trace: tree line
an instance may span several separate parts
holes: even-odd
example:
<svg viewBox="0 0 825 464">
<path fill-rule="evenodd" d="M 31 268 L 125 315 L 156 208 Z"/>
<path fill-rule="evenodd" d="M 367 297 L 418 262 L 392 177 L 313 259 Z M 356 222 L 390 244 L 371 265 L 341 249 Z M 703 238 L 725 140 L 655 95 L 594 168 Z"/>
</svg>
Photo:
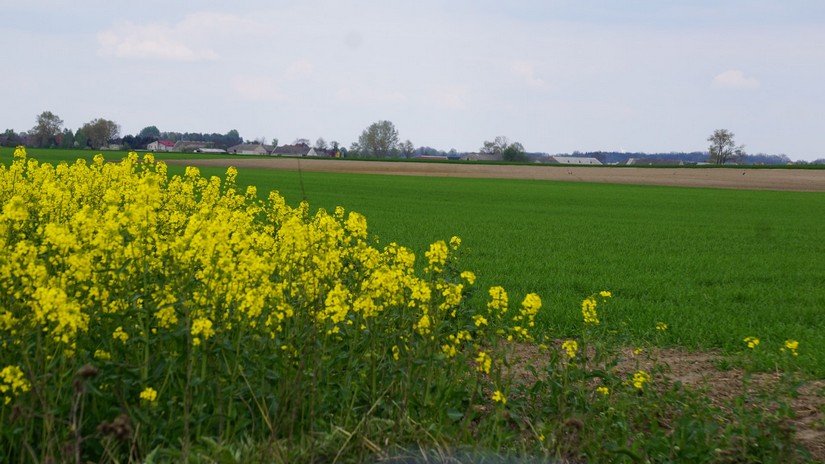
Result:
<svg viewBox="0 0 825 464">
<path fill-rule="evenodd" d="M 44 111 L 35 117 L 36 125 L 27 132 L 16 133 L 12 128 L 0 134 L 0 146 L 11 146 L 24 145 L 32 147 L 77 148 L 99 149 L 114 146 L 129 150 L 145 150 L 149 144 L 157 140 L 205 142 L 212 148 L 226 149 L 245 142 L 235 128 L 225 133 L 169 132 L 161 131 L 155 126 L 147 126 L 136 134 L 121 136 L 121 128 L 116 122 L 103 118 L 96 118 L 86 123 L 75 131 L 63 127 L 63 120 L 51 111 Z M 707 139 L 710 144 L 707 152 L 635 153 L 607 151 L 565 153 L 554 156 L 578 156 L 594 158 L 605 164 L 619 164 L 631 158 L 693 163 L 730 164 L 788 164 L 792 162 L 787 155 L 747 154 L 743 145 L 736 145 L 733 132 L 726 129 L 717 129 Z M 417 147 L 408 139 L 401 141 L 398 130 L 390 120 L 380 120 L 364 129 L 356 142 L 352 143 L 348 149 L 333 141 L 328 144 L 323 137 L 319 137 L 314 144 L 314 149 L 347 157 L 376 158 L 410 158 L 422 156 L 456 158 L 461 156 L 455 149 L 445 151 L 426 146 Z M 511 142 L 506 136 L 498 136 L 491 140 L 484 141 L 478 152 L 509 162 L 530 162 L 551 156 L 541 152 L 527 153 L 520 142 Z M 310 140 L 298 137 L 292 144 L 310 146 Z M 277 147 L 279 140 L 273 136 L 270 147 Z M 267 144 L 265 139 L 258 138 L 251 143 Z M 817 159 L 810 164 L 825 164 L 825 159 Z"/>
</svg>

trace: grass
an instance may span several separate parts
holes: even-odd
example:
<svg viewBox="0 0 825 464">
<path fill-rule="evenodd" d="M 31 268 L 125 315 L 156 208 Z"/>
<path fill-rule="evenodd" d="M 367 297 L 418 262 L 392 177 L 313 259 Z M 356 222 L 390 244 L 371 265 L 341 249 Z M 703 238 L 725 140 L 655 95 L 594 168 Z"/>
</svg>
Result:
<svg viewBox="0 0 825 464">
<path fill-rule="evenodd" d="M 293 204 L 305 197 L 313 208 L 333 209 L 337 204 L 366 215 L 372 232 L 385 243 L 395 241 L 414 249 L 420 260 L 428 243 L 454 235 L 461 236 L 468 251 L 464 263 L 477 271 L 481 288 L 502 284 L 518 299 L 529 292 L 538 292 L 546 303 L 539 322 L 550 331 L 564 337 L 578 330 L 580 296 L 609 288 L 619 297 L 611 311 L 624 322 L 632 343 L 642 343 L 654 337 L 656 321 L 666 322 L 671 329 L 661 343 L 699 349 L 742 350 L 745 336 L 759 336 L 767 346 L 779 346 L 790 337 L 801 342 L 800 362 L 810 374 L 825 377 L 825 321 L 820 317 L 825 304 L 825 249 L 820 239 L 825 235 L 825 194 L 763 191 L 750 191 L 489 179 L 468 179 L 241 170 L 238 182 L 257 185 L 260 191 L 278 190 Z M 219 175 L 222 169 L 201 170 L 205 173 Z"/>
<path fill-rule="evenodd" d="M 669 380 L 653 349 L 628 359 L 626 345 L 709 343 L 724 310 L 693 302 L 698 288 L 728 305 L 761 306 L 769 290 L 795 297 L 803 284 L 786 278 L 779 256 L 801 276 L 815 271 L 816 247 L 797 249 L 754 245 L 747 222 L 762 213 L 783 212 L 780 221 L 800 221 L 778 202 L 823 196 L 716 196 L 713 208 L 702 208 L 718 191 L 509 181 L 491 181 L 244 171 L 240 182 L 258 185 L 260 194 L 277 187 L 293 205 L 303 198 L 329 209 L 339 204 L 367 215 L 381 247 L 395 240 L 418 251 L 418 280 L 402 250 L 385 250 L 387 266 L 372 272 L 374 259 L 357 216 L 314 216 L 273 204 L 266 216 L 246 207 L 230 189 L 220 199 L 213 184 L 193 178 L 164 184 L 145 166 L 133 175 L 129 164 L 99 164 L 94 168 L 12 170 L 4 172 L 3 234 L 3 317 L 0 383 L 5 399 L 0 411 L 0 448 L 5 462 L 135 462 L 362 462 L 399 455 L 400 462 L 429 462 L 450 456 L 509 463 L 513 457 L 594 462 L 811 462 L 811 456 L 796 443 L 790 402 L 799 387 L 798 364 L 817 360 L 814 342 L 770 317 L 716 338 L 718 344 L 740 352 L 748 374 L 759 363 L 775 362 L 782 375 L 764 390 L 744 376 L 741 393 L 717 405 L 698 391 Z M 756 236 L 788 235 L 807 245 L 818 221 L 772 223 L 757 228 Z M 460 234 L 470 255 L 459 264 L 427 243 Z M 538 343 L 518 329 L 532 319 L 538 299 L 531 296 L 518 306 L 526 291 L 542 291 L 544 303 Z M 508 286 L 511 305 L 487 304 L 486 286 Z M 367 300 L 350 312 L 348 295 L 388 304 L 379 316 L 367 318 Z M 578 302 L 587 294 L 602 323 L 583 324 Z M 473 285 L 460 269 L 478 270 L 477 300 L 463 301 Z M 743 243 L 753 249 L 778 248 L 745 261 Z M 763 339 L 757 350 L 741 348 L 745 334 Z M 777 353 L 785 337 L 801 340 L 798 346 Z M 86 330 L 67 332 L 83 323 L 76 309 L 90 316 Z M 340 256 L 347 256 L 345 267 L 326 266 Z M 805 252 L 815 264 L 799 270 Z M 202 175 L 222 175 L 222 169 L 201 169 Z M 667 331 L 655 331 L 657 321 L 669 324 Z M 687 234 L 699 245 L 685 247 Z M 507 334 L 526 343 L 507 343 Z M 772 272 L 765 281 L 751 277 Z"/>
<path fill-rule="evenodd" d="M 614 306 L 615 316 L 624 321 L 632 343 L 644 343 L 655 336 L 655 322 L 666 322 L 671 329 L 661 343 L 696 349 L 741 350 L 744 336 L 759 336 L 767 346 L 780 346 L 786 338 L 801 341 L 800 364 L 811 374 L 825 378 L 825 321 L 820 317 L 825 304 L 825 249 L 820 239 L 825 235 L 825 193 L 732 190 L 493 179 L 475 179 L 343 174 L 241 169 L 238 185 L 256 185 L 262 194 L 276 189 L 293 205 L 306 197 L 312 209 L 340 206 L 366 215 L 371 231 L 385 243 L 394 241 L 412 248 L 422 262 L 424 249 L 434 241 L 456 235 L 462 238 L 468 251 L 464 265 L 477 271 L 481 288 L 502 284 L 516 299 L 535 291 L 547 302 L 538 323 L 562 337 L 578 330 L 580 296 L 607 288 L 620 296 Z M 77 152 L 56 150 L 33 151 L 31 156 L 50 161 L 69 159 Z M 210 158 L 216 155 L 162 154 L 163 158 Z M 223 175 L 223 168 L 201 168 L 204 175 Z M 106 153 L 107 159 L 118 159 L 119 153 Z"/>
<path fill-rule="evenodd" d="M 241 169 L 238 185 L 256 185 L 261 195 L 276 189 L 293 205 L 306 197 L 312 209 L 340 206 L 366 215 L 370 229 L 384 244 L 394 241 L 414 249 L 420 262 L 429 243 L 455 235 L 462 237 L 467 253 L 464 264 L 478 273 L 480 288 L 502 284 L 517 300 L 534 291 L 547 302 L 538 322 L 557 336 L 568 336 L 578 330 L 580 297 L 605 288 L 619 296 L 612 310 L 625 324 L 630 343 L 644 343 L 655 337 L 655 322 L 666 322 L 671 329 L 666 337 L 656 337 L 661 343 L 695 349 L 721 349 L 728 352 L 741 351 L 745 336 L 759 336 L 765 345 L 779 347 L 787 338 L 800 341 L 800 364 L 812 375 L 825 378 L 825 322 L 820 315 L 825 305 L 825 249 L 820 238 L 825 236 L 825 193 L 754 191 L 492 179 L 477 179 L 343 174 Z M 72 151 L 34 150 L 30 154 L 43 160 L 56 161 L 70 158 Z M 223 175 L 223 168 L 202 168 L 203 175 Z M 216 155 L 164 154 L 160 157 L 211 157 Z M 117 153 L 106 153 L 107 159 L 117 159 Z M 181 167 L 170 166 L 170 172 L 182 171 Z"/>
</svg>

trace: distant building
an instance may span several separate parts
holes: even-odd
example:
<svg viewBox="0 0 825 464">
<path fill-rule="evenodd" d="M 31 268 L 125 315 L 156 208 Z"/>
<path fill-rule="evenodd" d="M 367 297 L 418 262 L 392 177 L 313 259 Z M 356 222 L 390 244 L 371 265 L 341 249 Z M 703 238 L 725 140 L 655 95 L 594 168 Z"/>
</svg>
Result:
<svg viewBox="0 0 825 464">
<path fill-rule="evenodd" d="M 247 155 L 265 155 L 269 154 L 265 146 L 259 143 L 243 143 L 228 148 L 226 152 L 230 154 Z"/>
<path fill-rule="evenodd" d="M 227 154 L 226 150 L 222 149 L 208 148 L 200 148 L 195 150 L 196 153 L 215 154 Z"/>
<path fill-rule="evenodd" d="M 149 143 L 147 146 L 147 151 L 159 152 L 172 151 L 175 145 L 175 143 L 168 140 L 160 140 Z"/>
<path fill-rule="evenodd" d="M 318 156 L 314 149 L 303 143 L 292 145 L 285 145 L 277 147 L 272 150 L 271 154 L 275 156 L 299 156 L 303 157 L 308 156 Z M 312 152 L 312 155 L 309 153 Z"/>
<path fill-rule="evenodd" d="M 178 141 L 174 146 L 171 151 L 180 152 L 195 152 L 199 149 L 211 148 L 212 143 L 201 141 Z"/>
<path fill-rule="evenodd" d="M 575 157 L 557 156 L 549 157 L 557 162 L 557 163 L 567 165 L 603 165 L 600 161 L 595 158 L 585 157 Z"/>
<path fill-rule="evenodd" d="M 502 161 L 503 159 L 502 154 L 473 153 L 463 153 L 460 158 L 461 160 L 474 161 Z"/>
</svg>

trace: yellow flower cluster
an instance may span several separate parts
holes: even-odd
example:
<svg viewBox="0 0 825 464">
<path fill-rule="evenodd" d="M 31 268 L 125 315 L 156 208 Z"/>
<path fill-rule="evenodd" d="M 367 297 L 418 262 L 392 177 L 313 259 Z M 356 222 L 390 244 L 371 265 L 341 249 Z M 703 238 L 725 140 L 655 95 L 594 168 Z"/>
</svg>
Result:
<svg viewBox="0 0 825 464">
<path fill-rule="evenodd" d="M 477 364 L 476 370 L 485 374 L 489 374 L 492 366 L 492 359 L 488 353 L 481 351 L 478 355 L 475 360 Z"/>
<path fill-rule="evenodd" d="M 586 325 L 597 325 L 600 323 L 596 309 L 597 307 L 597 301 L 592 297 L 588 297 L 582 301 L 581 307 L 582 311 L 583 318 Z"/>
<path fill-rule="evenodd" d="M 753 349 L 757 346 L 759 345 L 760 341 L 757 337 L 749 336 L 745 338 L 744 337 L 743 341 L 747 346 L 748 348 Z"/>
<path fill-rule="evenodd" d="M 496 390 L 492 395 L 492 400 L 496 402 L 500 402 L 502 405 L 506 405 L 507 400 L 505 396 L 500 390 Z"/>
<path fill-rule="evenodd" d="M 155 402 L 157 399 L 158 394 L 156 390 L 151 387 L 146 387 L 140 394 L 140 399 L 142 399 L 151 402 Z"/>
<path fill-rule="evenodd" d="M 51 357 L 63 354 L 113 365 L 145 366 L 139 374 L 141 382 L 161 381 L 148 367 L 156 357 L 194 353 L 200 357 L 245 337 L 293 363 L 300 359 L 295 337 L 305 333 L 306 325 L 334 342 L 351 339 L 361 333 L 379 333 L 393 338 L 378 355 L 397 360 L 425 342 L 451 359 L 484 337 L 487 324 L 496 326 L 488 335 L 528 340 L 542 301 L 536 294 L 528 295 L 508 320 L 508 296 L 503 287 L 492 287 L 486 313 L 465 310 L 463 302 L 477 279 L 474 273 L 455 269 L 461 238 L 434 242 L 426 252 L 426 276 L 416 275 L 414 252 L 393 242 L 380 250 L 369 242 L 366 217 L 339 207 L 331 215 L 322 209 L 312 214 L 306 201 L 293 208 L 275 191 L 260 201 L 254 188 L 239 191 L 234 184 L 239 171 L 229 168 L 224 179 L 203 177 L 197 168 L 187 167 L 183 175 L 169 176 L 164 162 L 131 153 L 119 163 L 107 163 L 100 154 L 91 162 L 40 164 L 19 148 L 11 165 L 0 165 L 0 339 L 8 356 L 0 354 L 0 363 L 22 358 L 14 350 L 39 350 Z M 25 391 L 29 383 L 11 367 L 4 370 L 5 392 Z M 478 370 L 489 375 L 493 360 L 485 351 L 477 356 Z M 147 387 L 139 397 L 154 402 L 158 393 Z M 33 372 L 31 379 L 46 378 L 44 362 L 42 372 Z M 208 343 L 210 349 L 188 350 Z"/>
<path fill-rule="evenodd" d="M 780 350 L 783 352 L 787 350 L 792 354 L 792 356 L 796 357 L 798 356 L 798 352 L 797 350 L 799 346 L 799 342 L 795 340 L 789 339 L 784 342 L 784 346 Z"/>
<path fill-rule="evenodd" d="M 30 391 L 31 385 L 20 368 L 15 365 L 10 365 L 3 368 L 0 372 L 0 393 L 2 393 L 4 397 L 4 404 L 9 404 L 14 396 L 17 396 L 18 394 Z"/>
<path fill-rule="evenodd" d="M 631 378 L 631 383 L 635 388 L 640 390 L 644 388 L 645 384 L 649 383 L 652 380 L 649 374 L 643 371 L 639 370 L 634 374 L 632 380 Z"/>
<path fill-rule="evenodd" d="M 563 342 L 561 346 L 565 351 L 567 355 L 572 359 L 576 356 L 578 349 L 578 345 L 576 341 L 572 340 L 568 340 Z"/>
</svg>

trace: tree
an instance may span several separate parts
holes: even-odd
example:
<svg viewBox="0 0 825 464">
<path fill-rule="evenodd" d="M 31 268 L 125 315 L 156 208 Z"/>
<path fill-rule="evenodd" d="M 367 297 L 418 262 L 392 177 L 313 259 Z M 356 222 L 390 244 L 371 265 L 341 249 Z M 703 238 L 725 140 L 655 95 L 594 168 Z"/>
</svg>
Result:
<svg viewBox="0 0 825 464">
<path fill-rule="evenodd" d="M 736 146 L 733 133 L 725 129 L 714 130 L 712 135 L 706 140 L 712 143 L 709 147 L 709 162 L 719 165 L 725 164 L 728 162 L 736 162 L 745 156 L 744 145 Z"/>
<path fill-rule="evenodd" d="M 89 138 L 82 127 L 76 131 L 74 139 L 74 147 L 79 148 L 85 148 L 89 147 Z"/>
<path fill-rule="evenodd" d="M 161 133 L 156 126 L 152 125 L 153 126 L 148 126 L 144 128 L 139 132 L 138 137 L 143 138 L 147 138 L 152 139 L 152 141 L 160 140 Z"/>
<path fill-rule="evenodd" d="M 501 155 L 505 149 L 510 145 L 509 141 L 506 137 L 502 136 L 498 136 L 492 141 L 485 141 L 480 149 L 480 153 L 489 154 Z"/>
<path fill-rule="evenodd" d="M 120 130 L 120 126 L 114 122 L 106 119 L 98 118 L 86 124 L 81 128 L 86 136 L 88 137 L 90 145 L 94 148 L 101 148 L 107 146 L 109 141 L 119 137 Z"/>
<path fill-rule="evenodd" d="M 327 144 L 324 138 L 320 137 L 316 140 L 315 144 L 315 148 L 321 150 L 327 150 L 328 148 Z"/>
<path fill-rule="evenodd" d="M 14 147 L 23 144 L 23 138 L 12 129 L 7 129 L 4 133 L 0 134 L 0 146 L 10 147 Z"/>
<path fill-rule="evenodd" d="M 73 132 L 67 128 L 63 130 L 63 134 L 62 140 L 60 146 L 62 148 L 73 148 L 75 139 Z"/>
<path fill-rule="evenodd" d="M 36 124 L 29 135 L 33 138 L 29 139 L 35 146 L 46 147 L 54 143 L 54 138 L 61 133 L 61 129 L 64 121 L 50 111 L 45 111 L 36 117 Z"/>
<path fill-rule="evenodd" d="M 529 160 L 521 143 L 517 142 L 510 143 L 507 137 L 502 136 L 498 136 L 492 141 L 485 141 L 480 150 L 481 153 L 496 155 L 500 155 L 502 160 L 512 162 L 525 162 Z"/>
<path fill-rule="evenodd" d="M 274 147 L 278 147 L 279 139 L 277 137 L 273 137 L 272 140 L 271 145 Z"/>
<path fill-rule="evenodd" d="M 362 132 L 358 142 L 360 146 L 362 156 L 371 157 L 383 158 L 396 156 L 398 152 L 398 132 L 392 122 L 383 120 L 372 124 Z"/>
<path fill-rule="evenodd" d="M 524 151 L 524 147 L 518 142 L 514 142 L 506 147 L 502 152 L 502 160 L 510 162 L 525 162 L 530 161 Z"/>
<path fill-rule="evenodd" d="M 297 138 L 293 143 L 293 145 L 306 145 L 308 146 L 310 142 L 309 139 L 303 138 Z"/>
<path fill-rule="evenodd" d="M 416 149 L 410 140 L 406 140 L 399 144 L 399 150 L 402 156 L 406 158 L 412 158 Z"/>
</svg>

